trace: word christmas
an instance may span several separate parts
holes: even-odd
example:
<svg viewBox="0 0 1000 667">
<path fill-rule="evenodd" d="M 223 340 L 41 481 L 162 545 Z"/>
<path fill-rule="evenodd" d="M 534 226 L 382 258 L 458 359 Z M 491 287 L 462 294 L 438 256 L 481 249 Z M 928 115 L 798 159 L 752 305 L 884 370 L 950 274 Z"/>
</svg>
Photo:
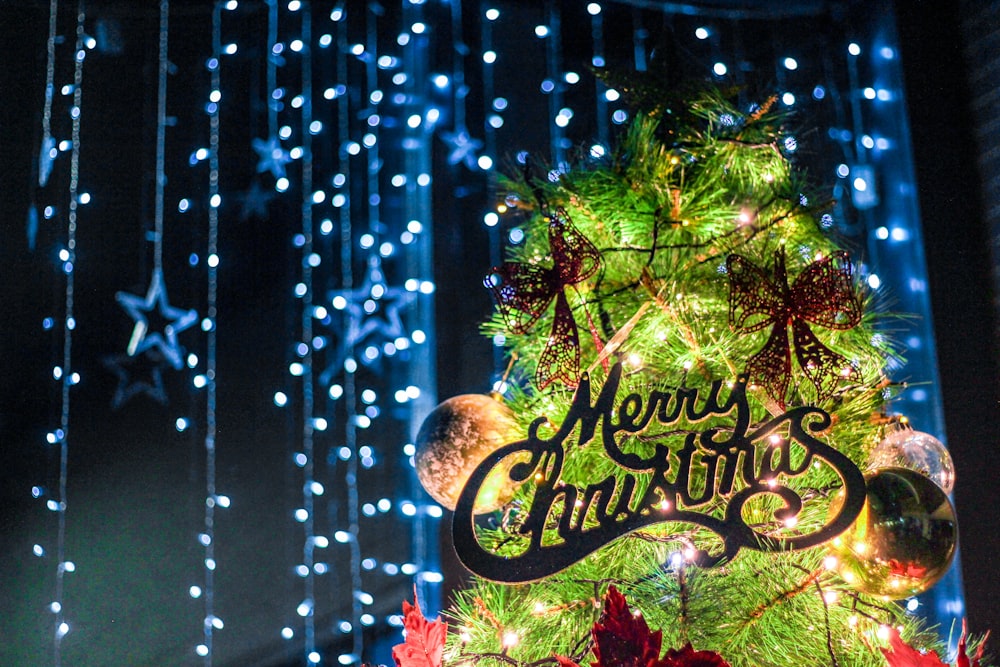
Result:
<svg viewBox="0 0 1000 667">
<path fill-rule="evenodd" d="M 796 407 L 750 430 L 751 418 L 744 379 L 734 384 L 727 398 L 721 395 L 722 381 L 713 382 L 703 402 L 696 389 L 680 388 L 673 393 L 651 390 L 647 397 L 630 393 L 614 408 L 622 371 L 619 363 L 612 368 L 595 402 L 591 404 L 590 377 L 584 374 L 563 425 L 548 439 L 538 433 L 548 419 L 539 416 L 530 426 L 527 439 L 502 446 L 478 466 L 468 480 L 458 500 L 453 523 L 454 546 L 461 560 L 471 571 L 487 579 L 508 583 L 529 582 L 559 572 L 610 542 L 633 531 L 656 524 L 678 522 L 703 526 L 722 538 L 722 550 L 713 554 L 700 549 L 693 561 L 707 567 L 731 558 L 742 548 L 770 551 L 810 548 L 826 542 L 847 529 L 862 510 L 867 493 L 863 474 L 848 457 L 813 436 L 832 424 L 827 412 L 812 406 Z M 492 470 L 510 456 L 519 461 L 509 468 L 512 482 L 535 481 L 529 510 L 518 530 L 530 539 L 523 553 L 503 557 L 481 547 L 476 537 L 473 507 L 478 492 Z M 751 498 L 765 493 L 778 497 L 785 505 L 773 513 L 775 519 L 791 526 L 803 506 L 803 498 L 779 481 L 806 473 L 817 459 L 825 462 L 841 479 L 843 502 L 828 522 L 813 533 L 778 536 L 759 533 L 744 520 L 743 508 Z M 579 428 L 575 442 L 582 447 L 599 432 L 606 455 L 627 473 L 606 478 L 583 489 L 560 481 L 565 451 L 564 445 Z M 670 449 L 659 441 L 649 458 L 621 450 L 617 436 L 642 433 L 654 423 L 666 426 L 728 416 L 732 423 L 685 434 L 683 447 L 674 454 L 679 465 L 671 472 Z M 724 517 L 695 511 L 704 505 L 716 506 L 726 500 Z M 635 472 L 648 477 L 648 484 L 640 494 Z"/>
</svg>

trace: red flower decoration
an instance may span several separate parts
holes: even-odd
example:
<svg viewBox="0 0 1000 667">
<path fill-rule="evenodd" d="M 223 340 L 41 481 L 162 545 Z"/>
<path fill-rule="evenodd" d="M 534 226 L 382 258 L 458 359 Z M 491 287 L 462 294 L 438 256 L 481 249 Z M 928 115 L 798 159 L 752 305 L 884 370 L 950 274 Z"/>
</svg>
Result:
<svg viewBox="0 0 1000 667">
<path fill-rule="evenodd" d="M 729 663 L 724 660 L 721 655 L 713 651 L 702 650 L 700 651 L 695 651 L 690 643 L 689 643 L 679 650 L 669 649 L 661 662 L 661 667 L 730 667 Z"/>
<path fill-rule="evenodd" d="M 790 286 L 787 279 L 784 251 L 775 252 L 773 279 L 747 259 L 739 255 L 729 255 L 726 265 L 730 281 L 730 323 L 733 328 L 748 333 L 771 327 L 771 332 L 764 346 L 748 361 L 745 372 L 750 381 L 759 385 L 783 408 L 792 370 L 791 353 L 787 328 L 792 327 L 792 340 L 800 369 L 815 386 L 821 400 L 830 398 L 841 379 L 857 379 L 857 372 L 844 357 L 827 348 L 812 332 L 809 323 L 833 329 L 850 329 L 861 322 L 861 303 L 854 292 L 852 281 L 853 270 L 846 252 L 837 252 L 814 262 L 805 268 Z"/>
<path fill-rule="evenodd" d="M 420 611 L 415 588 L 414 589 L 414 604 L 410 605 L 405 599 L 402 604 L 404 619 L 405 642 L 394 646 L 392 650 L 392 655 L 397 667 L 441 667 L 443 650 L 447 631 L 447 625 L 440 621 L 440 617 L 434 621 L 428 621 Z"/>
<path fill-rule="evenodd" d="M 591 667 L 656 667 L 662 640 L 662 631 L 651 632 L 644 618 L 639 614 L 632 613 L 624 596 L 612 585 L 605 596 L 604 607 L 600 619 L 594 626 L 592 632 L 595 644 L 593 650 L 596 660 Z"/>
<path fill-rule="evenodd" d="M 889 648 L 880 648 L 887 661 L 888 667 L 950 667 L 934 652 L 921 653 L 902 640 L 898 631 L 894 628 L 890 628 Z M 967 628 L 963 620 L 963 631 L 958 646 L 958 652 L 956 667 L 979 667 L 987 636 L 980 645 L 971 662 L 966 650 Z"/>
<path fill-rule="evenodd" d="M 670 649 L 663 656 L 659 657 L 662 640 L 662 631 L 651 632 L 644 618 L 639 614 L 631 611 L 624 596 L 612 584 L 606 594 L 601 618 L 593 627 L 592 634 L 594 641 L 593 651 L 597 661 L 591 663 L 591 667 L 731 667 L 718 653 L 710 651 L 695 651 L 689 643 L 679 650 Z M 556 655 L 560 667 L 580 667 L 570 659 Z"/>
<path fill-rule="evenodd" d="M 494 268 L 484 282 L 494 295 L 501 313 L 512 331 L 519 334 L 527 332 L 555 300 L 555 311 L 551 332 L 536 369 L 536 383 L 541 389 L 557 379 L 570 387 L 575 387 L 579 381 L 580 349 L 578 330 L 565 293 L 565 288 L 582 282 L 596 273 L 600 265 L 600 254 L 596 247 L 574 227 L 565 209 L 558 208 L 553 212 L 547 212 L 549 245 L 553 263 L 551 268 L 516 262 L 506 262 Z"/>
</svg>

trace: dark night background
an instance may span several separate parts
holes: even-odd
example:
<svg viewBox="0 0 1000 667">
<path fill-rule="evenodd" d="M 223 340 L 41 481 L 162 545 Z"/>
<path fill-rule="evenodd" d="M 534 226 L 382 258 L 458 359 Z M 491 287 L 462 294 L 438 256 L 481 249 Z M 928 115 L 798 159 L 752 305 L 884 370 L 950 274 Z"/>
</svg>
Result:
<svg viewBox="0 0 1000 667">
<path fill-rule="evenodd" d="M 199 612 L 180 590 L 166 592 L 155 584 L 163 577 L 195 575 L 198 553 L 190 537 L 203 511 L 193 500 L 202 461 L 201 442 L 170 427 L 187 400 L 180 378 L 167 379 L 172 403 L 163 407 L 148 400 L 116 412 L 107 405 L 116 381 L 100 364 L 100 356 L 123 348 L 133 324 L 98 286 L 144 295 L 150 268 L 142 229 L 152 218 L 152 181 L 135 175 L 151 172 L 155 83 L 155 2 L 93 2 L 90 14 L 118 18 L 126 38 L 124 54 L 111 58 L 94 57 L 85 70 L 83 173 L 96 202 L 80 212 L 77 312 L 80 325 L 73 353 L 93 388 L 74 403 L 71 483 L 72 559 L 92 564 L 75 592 L 115 625 L 80 629 L 108 642 L 127 642 L 137 635 L 162 645 L 128 650 L 147 664 L 172 664 L 170 655 L 187 652 L 199 637 Z M 1000 630 L 1000 483 L 1000 383 L 991 224 L 1000 205 L 1000 192 L 985 187 L 980 165 L 1000 148 L 1000 118 L 988 103 L 1000 62 L 998 2 L 896 2 L 896 9 L 927 260 L 948 440 L 959 475 L 954 494 L 962 533 L 961 552 L 969 622 L 973 631 Z M 42 446 L 45 432 L 58 422 L 56 387 L 48 373 L 61 354 L 60 337 L 41 331 L 41 319 L 58 311 L 64 287 L 51 251 L 61 230 L 42 227 L 34 252 L 26 247 L 25 220 L 32 197 L 44 78 L 48 3 L 0 0 L 0 365 L 0 652 L 31 635 L 49 636 L 52 616 L 24 604 L 52 581 L 29 557 L 40 514 L 28 490 L 58 466 L 52 450 Z M 232 332 L 220 359 L 220 481 L 235 501 L 220 530 L 254 536 L 254 541 L 219 538 L 219 606 L 250 609 L 248 625 L 289 603 L 284 584 L 267 578 L 294 559 L 291 534 L 269 533 L 267 527 L 288 522 L 286 427 L 274 414 L 270 391 L 282 382 L 285 339 L 279 328 L 291 317 L 284 302 L 293 256 L 285 228 L 252 218 L 224 231 L 220 331 Z M 473 223 L 482 201 L 452 200 L 448 190 L 461 185 L 462 175 L 443 168 L 435 203 L 437 283 L 438 395 L 486 391 L 493 365 L 490 347 L 477 330 L 490 307 L 488 295 L 478 287 L 482 267 L 489 265 L 487 232 Z M 200 242 L 181 233 L 170 241 L 178 267 L 167 274 L 172 304 L 196 303 L 204 287 L 200 272 L 187 274 L 184 259 Z M 209 2 L 173 2 L 171 59 L 180 69 L 194 68 L 205 55 L 203 43 L 193 48 L 182 39 L 186 14 L 203 21 Z M 263 133 L 261 113 L 243 112 L 245 163 L 254 165 L 249 139 Z M 185 146 L 179 126 L 169 140 Z M 280 650 L 267 649 L 267 660 L 280 660 Z M 170 177 L 190 178 L 181 166 Z M 190 544 L 189 551 L 172 551 L 174 544 Z M 277 626 L 259 629 L 276 637 Z M 176 101 L 191 92 L 175 89 Z"/>
</svg>

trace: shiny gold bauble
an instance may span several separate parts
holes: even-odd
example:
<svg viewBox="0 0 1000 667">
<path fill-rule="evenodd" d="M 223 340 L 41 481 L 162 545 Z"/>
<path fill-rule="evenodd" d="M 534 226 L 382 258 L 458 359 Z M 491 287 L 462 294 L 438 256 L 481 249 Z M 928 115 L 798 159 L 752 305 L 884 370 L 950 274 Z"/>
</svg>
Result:
<svg viewBox="0 0 1000 667">
<path fill-rule="evenodd" d="M 874 470 L 890 467 L 898 467 L 910 469 L 925 475 L 941 487 L 946 494 L 950 494 L 953 489 L 955 478 L 954 464 L 948 450 L 941 441 L 929 434 L 911 429 L 902 429 L 891 433 L 878 445 L 873 449 L 869 463 L 869 468 Z"/>
<path fill-rule="evenodd" d="M 415 465 L 418 478 L 425 490 L 440 504 L 450 510 L 454 510 L 463 487 L 473 471 L 486 457 L 503 445 L 519 439 L 513 412 L 501 400 L 490 395 L 470 394 L 456 396 L 441 403 L 426 417 L 416 437 Z M 479 513 L 495 510 L 510 501 L 516 487 L 507 474 L 510 465 L 497 467 L 485 480 L 475 503 L 475 511 Z"/>
<path fill-rule="evenodd" d="M 862 511 L 851 527 L 829 543 L 837 561 L 836 568 L 842 578 L 858 592 L 893 599 L 900 599 L 921 593 L 938 581 L 949 569 L 955 553 L 958 535 L 956 515 L 951 501 L 939 486 L 923 474 L 906 468 L 887 467 L 866 474 L 867 498 Z M 831 511 L 837 511 L 838 500 L 834 501 Z"/>
</svg>

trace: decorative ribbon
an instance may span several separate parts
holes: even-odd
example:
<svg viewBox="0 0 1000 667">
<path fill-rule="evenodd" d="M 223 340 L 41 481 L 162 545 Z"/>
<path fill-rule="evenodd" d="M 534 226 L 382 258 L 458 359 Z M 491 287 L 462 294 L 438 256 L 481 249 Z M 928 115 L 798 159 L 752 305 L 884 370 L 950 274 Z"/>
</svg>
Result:
<svg viewBox="0 0 1000 667">
<path fill-rule="evenodd" d="M 775 253 L 773 279 L 743 256 L 733 254 L 726 259 L 730 285 L 730 324 L 734 329 L 748 333 L 771 326 L 771 333 L 764 346 L 747 363 L 745 373 L 751 383 L 758 385 L 783 408 L 792 370 L 791 352 L 787 328 L 792 327 L 792 341 L 799 367 L 816 388 L 819 400 L 829 399 L 842 379 L 858 380 L 858 373 L 843 356 L 832 351 L 817 338 L 810 328 L 810 323 L 832 329 L 845 330 L 855 327 L 861 320 L 861 305 L 852 284 L 853 270 L 847 252 L 836 252 L 807 266 L 789 287 L 785 265 L 784 250 Z"/>
<path fill-rule="evenodd" d="M 526 333 L 546 311 L 554 299 L 556 305 L 551 332 L 536 369 L 536 384 L 541 389 L 557 379 L 573 389 L 578 385 L 580 372 L 580 350 L 578 329 L 565 293 L 565 287 L 581 283 L 595 274 L 600 266 L 600 254 L 596 247 L 574 227 L 566 211 L 560 207 L 546 214 L 550 249 L 553 265 L 549 267 L 517 262 L 506 262 L 494 268 L 484 281 L 495 297 L 500 311 L 512 331 L 519 334 Z"/>
</svg>

